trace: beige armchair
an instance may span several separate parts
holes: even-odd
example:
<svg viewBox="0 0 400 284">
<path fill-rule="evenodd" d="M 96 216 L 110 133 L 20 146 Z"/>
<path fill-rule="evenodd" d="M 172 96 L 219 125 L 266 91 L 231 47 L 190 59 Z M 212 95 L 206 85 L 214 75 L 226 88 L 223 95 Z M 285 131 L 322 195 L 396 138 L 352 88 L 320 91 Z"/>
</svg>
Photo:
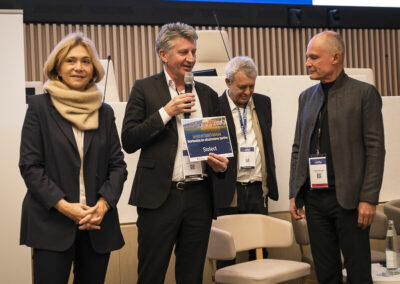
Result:
<svg viewBox="0 0 400 284">
<path fill-rule="evenodd" d="M 295 220 L 292 216 L 292 222 L 293 226 L 294 234 L 296 241 L 299 245 L 302 258 L 302 261 L 307 263 L 311 265 L 312 269 L 314 269 L 314 263 L 312 255 L 310 250 L 305 248 L 307 246 L 310 244 L 307 226 L 307 222 L 305 218 L 299 220 Z M 370 231 L 370 239 L 382 240 L 386 238 L 387 220 L 386 215 L 381 212 L 377 211 L 375 217 L 374 221 L 371 226 Z M 385 253 L 380 251 L 375 250 L 371 250 L 371 263 L 378 263 L 386 260 Z M 342 257 L 342 264 L 343 262 L 343 255 Z M 398 211 L 400 212 L 400 207 Z M 400 213 L 399 217 L 400 220 Z"/>
<path fill-rule="evenodd" d="M 222 268 L 215 271 L 214 278 L 216 283 L 234 283 L 247 284 L 264 283 L 272 284 L 304 277 L 310 273 L 310 264 L 295 261 L 275 259 L 262 259 L 262 247 L 272 248 L 283 247 L 289 247 L 293 242 L 293 231 L 290 222 L 268 216 L 257 214 L 239 214 L 222 216 L 213 221 L 207 254 L 208 259 L 213 260 L 227 260 L 236 258 L 236 252 L 246 251 L 252 249 L 257 249 L 257 260 L 246 262 L 233 265 Z"/>
<path fill-rule="evenodd" d="M 314 269 L 314 263 L 313 258 L 311 252 L 309 248 L 305 248 L 310 245 L 309 235 L 308 233 L 307 222 L 305 218 L 300 219 L 296 220 L 291 215 L 294 234 L 294 235 L 296 242 L 299 246 L 301 255 L 301 260 L 306 263 L 310 264 L 311 268 Z"/>
</svg>

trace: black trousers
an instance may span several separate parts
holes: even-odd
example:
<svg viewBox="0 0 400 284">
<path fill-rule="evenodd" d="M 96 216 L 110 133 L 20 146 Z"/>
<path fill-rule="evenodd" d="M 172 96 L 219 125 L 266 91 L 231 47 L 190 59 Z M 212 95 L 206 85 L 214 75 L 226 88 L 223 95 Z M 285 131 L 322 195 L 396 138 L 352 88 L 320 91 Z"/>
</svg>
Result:
<svg viewBox="0 0 400 284">
<path fill-rule="evenodd" d="M 165 276 L 169 263 L 174 244 L 176 257 L 175 270 L 176 283 L 181 284 L 202 284 L 203 271 L 212 219 L 212 210 L 210 190 L 205 181 L 187 186 L 184 190 L 172 189 L 170 194 L 166 201 L 161 207 L 154 209 L 137 208 L 138 212 L 138 218 L 137 222 L 138 230 L 138 257 L 139 261 L 138 266 L 138 283 L 143 284 L 160 284 L 164 283 Z"/>
<path fill-rule="evenodd" d="M 363 230 L 357 226 L 358 213 L 357 209 L 349 210 L 344 209 L 338 204 L 335 190 L 311 190 L 307 189 L 304 196 L 306 215 L 310 239 L 311 249 L 314 260 L 315 268 L 319 284 L 342 283 L 342 267 L 341 263 L 340 250 L 342 251 L 344 258 L 344 265 L 347 271 L 347 283 L 354 283 L 363 284 L 372 283 L 371 272 L 371 261 L 369 235 L 369 227 Z"/>
<path fill-rule="evenodd" d="M 75 242 L 72 247 L 65 251 L 60 252 L 40 249 L 33 249 L 33 257 L 34 284 L 50 284 L 55 283 L 59 284 L 68 283 L 72 263 L 74 263 L 74 267 L 73 271 L 74 275 L 74 284 L 97 284 L 104 283 L 109 259 L 111 253 L 101 254 L 94 251 L 91 244 L 88 231 L 78 231 Z"/>
<path fill-rule="evenodd" d="M 268 215 L 268 204 L 266 199 L 264 205 L 264 201 L 262 187 L 262 182 L 253 182 L 255 183 L 246 184 L 236 183 L 237 197 L 237 207 L 233 207 L 223 208 L 217 210 L 217 214 L 218 216 L 238 214 L 249 214 L 251 213 Z M 236 263 L 236 259 L 232 259 L 234 260 L 217 261 L 217 269 L 219 269 Z M 249 255 L 248 260 L 250 261 L 256 259 L 256 250 L 249 250 Z M 268 253 L 266 249 L 267 248 L 263 248 L 263 257 L 266 258 L 268 257 Z"/>
</svg>

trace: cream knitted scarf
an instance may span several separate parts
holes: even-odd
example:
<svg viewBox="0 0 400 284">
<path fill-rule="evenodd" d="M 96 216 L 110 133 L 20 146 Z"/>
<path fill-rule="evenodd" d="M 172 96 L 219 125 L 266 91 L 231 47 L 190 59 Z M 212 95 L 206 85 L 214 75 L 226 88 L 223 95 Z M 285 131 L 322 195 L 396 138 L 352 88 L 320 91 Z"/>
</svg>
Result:
<svg viewBox="0 0 400 284">
<path fill-rule="evenodd" d="M 44 84 L 44 89 L 49 93 L 54 106 L 61 116 L 70 122 L 80 130 L 90 130 L 98 128 L 98 110 L 101 105 L 102 99 L 102 93 L 95 84 L 85 91 L 79 91 L 73 90 L 63 83 L 55 80 L 49 80 Z"/>
</svg>

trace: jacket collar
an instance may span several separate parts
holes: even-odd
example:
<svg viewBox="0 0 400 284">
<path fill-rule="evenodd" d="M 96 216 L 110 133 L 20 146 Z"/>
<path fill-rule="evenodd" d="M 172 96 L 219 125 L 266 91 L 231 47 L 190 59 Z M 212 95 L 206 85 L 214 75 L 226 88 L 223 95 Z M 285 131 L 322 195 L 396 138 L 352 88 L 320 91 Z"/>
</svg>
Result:
<svg viewBox="0 0 400 284">
<path fill-rule="evenodd" d="M 336 79 L 334 84 L 333 85 L 330 89 L 330 92 L 338 89 L 347 81 L 348 77 L 348 75 L 344 72 L 344 68 L 342 71 Z M 318 87 L 319 91 L 321 91 L 323 94 L 322 83 L 320 82 Z"/>
<path fill-rule="evenodd" d="M 77 145 L 75 139 L 72 128 L 71 123 L 61 116 L 55 108 L 51 100 L 50 95 L 51 94 L 46 93 L 50 108 L 50 112 L 56 123 L 62 131 L 67 138 L 67 139 L 75 149 L 77 149 Z"/>
</svg>

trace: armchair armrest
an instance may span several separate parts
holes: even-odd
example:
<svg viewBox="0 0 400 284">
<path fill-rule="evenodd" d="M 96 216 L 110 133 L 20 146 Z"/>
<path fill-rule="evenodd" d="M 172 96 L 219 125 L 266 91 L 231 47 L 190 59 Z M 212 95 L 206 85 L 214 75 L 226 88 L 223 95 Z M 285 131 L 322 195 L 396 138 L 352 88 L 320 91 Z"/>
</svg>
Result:
<svg viewBox="0 0 400 284">
<path fill-rule="evenodd" d="M 234 241 L 231 233 L 221 229 L 215 227 L 211 227 L 211 229 L 207 253 L 207 257 L 211 259 L 222 260 L 230 260 L 236 258 L 236 251 Z"/>
</svg>

